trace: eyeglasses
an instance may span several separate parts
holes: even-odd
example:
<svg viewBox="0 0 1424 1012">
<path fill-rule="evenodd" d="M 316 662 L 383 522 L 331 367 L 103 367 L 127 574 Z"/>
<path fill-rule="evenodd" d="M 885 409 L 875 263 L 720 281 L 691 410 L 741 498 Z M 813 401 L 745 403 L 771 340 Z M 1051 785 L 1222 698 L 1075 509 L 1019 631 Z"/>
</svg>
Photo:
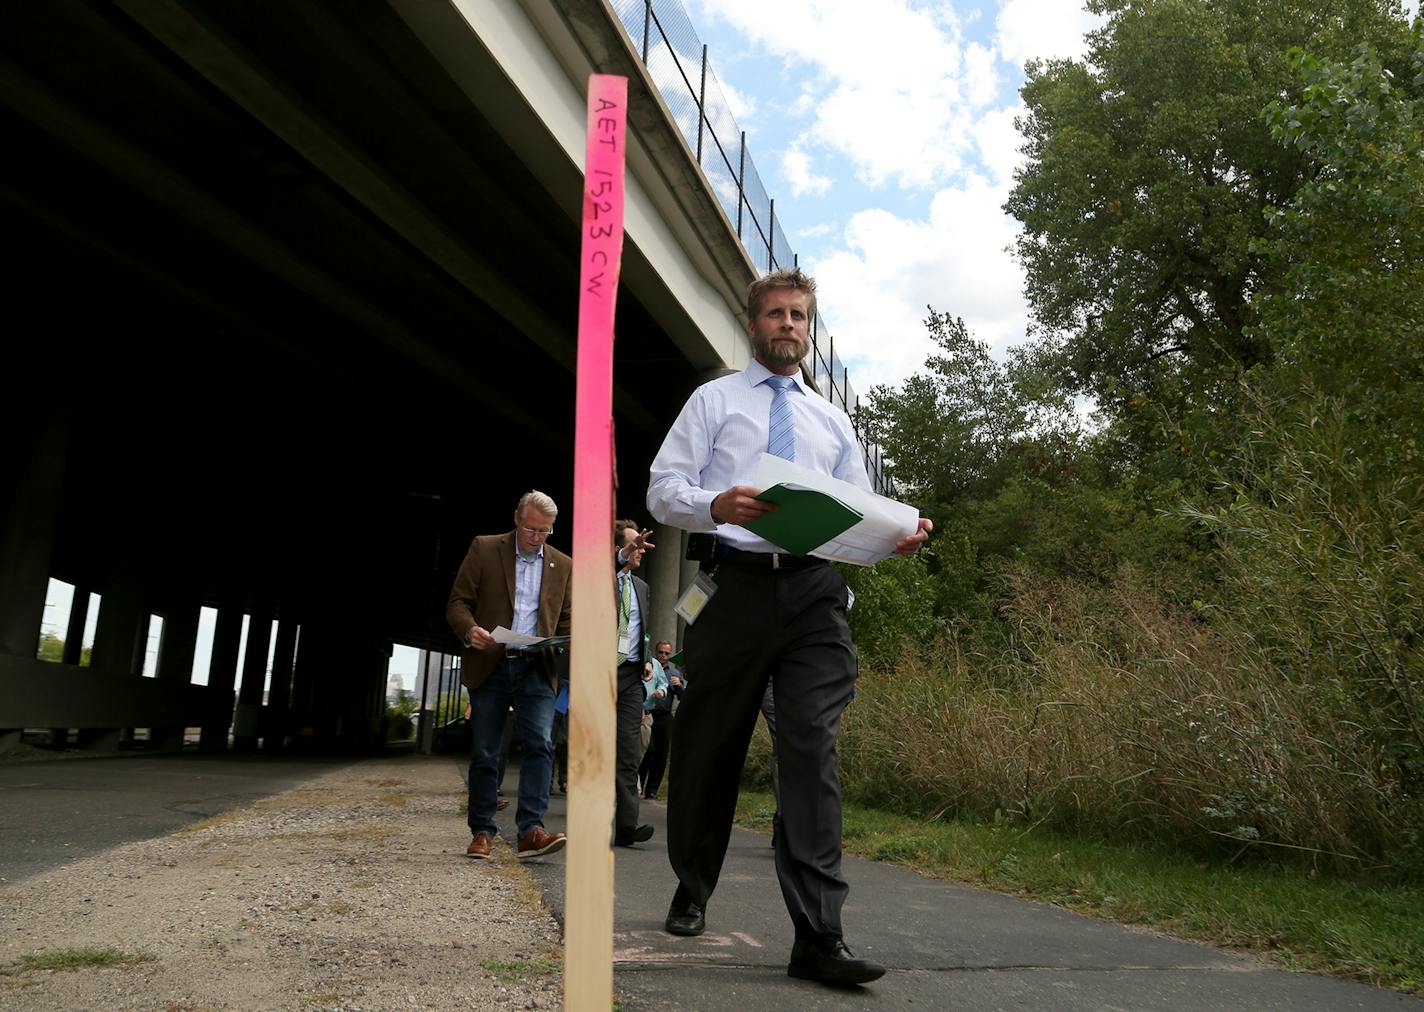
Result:
<svg viewBox="0 0 1424 1012">
<path fill-rule="evenodd" d="M 540 529 L 525 527 L 521 525 L 520 529 L 529 536 L 534 537 L 547 537 L 552 534 L 552 528 Z"/>
</svg>

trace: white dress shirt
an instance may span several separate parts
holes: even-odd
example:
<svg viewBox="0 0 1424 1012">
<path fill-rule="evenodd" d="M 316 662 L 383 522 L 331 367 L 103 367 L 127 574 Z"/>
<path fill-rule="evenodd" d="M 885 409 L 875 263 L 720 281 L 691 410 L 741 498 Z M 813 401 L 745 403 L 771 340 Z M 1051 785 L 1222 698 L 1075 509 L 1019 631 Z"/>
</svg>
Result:
<svg viewBox="0 0 1424 1012">
<path fill-rule="evenodd" d="M 619 572 L 616 577 L 620 600 L 626 582 L 629 588 L 629 613 L 628 626 L 629 648 L 626 662 L 632 663 L 641 660 L 642 630 L 641 614 L 636 589 L 632 584 L 632 577 L 630 573 Z"/>
<path fill-rule="evenodd" d="M 651 466 L 647 505 L 653 516 L 662 523 L 695 532 L 716 532 L 724 542 L 743 551 L 774 552 L 781 550 L 739 525 L 719 524 L 711 518 L 711 504 L 718 494 L 735 485 L 753 485 L 760 456 L 767 451 L 769 415 L 774 390 L 766 381 L 773 373 L 755 360 L 743 372 L 710 381 L 694 391 L 671 428 Z M 796 430 L 795 463 L 873 491 L 850 420 L 843 410 L 807 388 L 799 371 L 789 392 Z"/>
</svg>

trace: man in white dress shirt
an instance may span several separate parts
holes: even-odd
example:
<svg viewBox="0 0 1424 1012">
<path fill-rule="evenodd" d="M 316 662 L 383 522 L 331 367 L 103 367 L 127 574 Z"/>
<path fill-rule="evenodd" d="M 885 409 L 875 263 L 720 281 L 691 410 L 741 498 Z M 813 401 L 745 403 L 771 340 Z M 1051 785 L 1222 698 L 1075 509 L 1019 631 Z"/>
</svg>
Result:
<svg viewBox="0 0 1424 1012">
<path fill-rule="evenodd" d="M 766 686 L 775 687 L 782 808 L 775 849 L 777 875 L 796 933 L 788 974 L 841 986 L 880 978 L 885 968 L 854 956 L 844 944 L 840 914 L 848 889 L 841 872 L 841 793 L 835 747 L 842 713 L 857 677 L 856 654 L 846 621 L 847 587 L 841 575 L 822 560 L 788 555 L 741 526 L 777 507 L 754 498 L 761 490 L 752 484 L 761 454 L 766 451 L 870 490 L 862 453 L 846 413 L 806 387 L 799 366 L 809 350 L 808 326 L 815 313 L 814 280 L 796 270 L 774 272 L 750 284 L 747 315 L 756 360 L 741 373 L 714 380 L 695 390 L 674 423 L 650 469 L 648 508 L 659 521 L 695 532 L 717 532 L 717 561 L 705 564 L 718 588 L 684 636 L 684 660 L 691 681 L 680 705 L 669 778 L 668 845 L 670 861 L 679 882 L 665 925 L 673 934 L 696 935 L 705 930 L 705 910 L 724 861 L 745 755 Z M 922 518 L 918 530 L 896 546 L 904 555 L 916 552 L 932 527 Z"/>
</svg>

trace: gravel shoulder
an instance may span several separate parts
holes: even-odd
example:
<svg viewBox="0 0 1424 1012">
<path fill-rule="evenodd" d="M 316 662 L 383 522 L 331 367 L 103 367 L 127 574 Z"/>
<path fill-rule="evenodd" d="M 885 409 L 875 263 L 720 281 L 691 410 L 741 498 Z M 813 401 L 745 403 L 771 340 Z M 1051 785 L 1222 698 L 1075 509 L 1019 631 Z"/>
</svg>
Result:
<svg viewBox="0 0 1424 1012">
<path fill-rule="evenodd" d="M 0 1009 L 317 1010 L 552 1008 L 560 1006 L 562 953 L 559 927 L 541 903 L 538 887 L 502 839 L 489 863 L 464 858 L 463 786 L 454 763 L 410 756 L 357 763 L 320 776 L 298 788 L 227 812 L 167 836 L 125 845 L 0 889 Z M 105 967 L 31 969 L 26 959 L 79 948 L 119 950 L 133 960 Z"/>
</svg>

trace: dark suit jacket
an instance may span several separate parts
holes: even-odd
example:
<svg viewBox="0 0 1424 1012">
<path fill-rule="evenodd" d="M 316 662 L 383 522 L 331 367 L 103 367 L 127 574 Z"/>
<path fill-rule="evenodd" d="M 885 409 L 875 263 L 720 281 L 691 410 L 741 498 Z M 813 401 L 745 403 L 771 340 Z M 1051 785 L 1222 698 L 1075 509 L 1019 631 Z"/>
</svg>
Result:
<svg viewBox="0 0 1424 1012">
<path fill-rule="evenodd" d="M 639 646 L 639 662 L 644 663 L 652 658 L 650 623 L 650 607 L 649 603 L 650 589 L 648 585 L 635 571 L 632 576 L 635 597 L 637 602 L 640 617 L 642 642 Z M 615 556 L 615 618 L 617 613 L 617 584 L 616 573 L 619 567 Z"/>
<path fill-rule="evenodd" d="M 514 575 L 516 534 L 512 531 L 505 534 L 475 537 L 456 576 L 447 605 L 447 623 L 464 645 L 468 632 L 477 624 L 491 633 L 497 625 L 512 629 L 515 591 Z M 572 563 L 570 557 L 546 544 L 536 627 L 538 636 L 567 635 L 570 629 Z M 486 650 L 475 650 L 466 645 L 461 650 L 462 661 L 461 682 L 472 691 L 482 685 L 504 654 L 504 648 L 498 644 Z M 558 667 L 549 653 L 545 652 L 549 677 L 558 692 Z"/>
</svg>

